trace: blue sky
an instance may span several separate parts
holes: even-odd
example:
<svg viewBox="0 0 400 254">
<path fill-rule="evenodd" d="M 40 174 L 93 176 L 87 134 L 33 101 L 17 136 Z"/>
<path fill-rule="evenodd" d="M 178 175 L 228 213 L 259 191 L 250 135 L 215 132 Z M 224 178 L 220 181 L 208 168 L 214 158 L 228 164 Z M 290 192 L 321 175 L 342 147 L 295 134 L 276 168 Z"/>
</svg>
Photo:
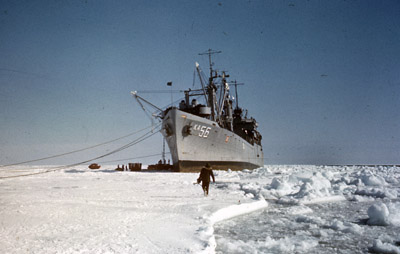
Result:
<svg viewBox="0 0 400 254">
<path fill-rule="evenodd" d="M 210 48 L 223 51 L 213 59 L 218 69 L 228 71 L 232 78 L 246 84 L 239 89 L 241 106 L 248 108 L 250 114 L 258 120 L 264 148 L 266 164 L 400 164 L 400 158 L 400 36 L 400 1 L 159 1 L 8 1 L 0 0 L 0 164 L 7 164 L 65 152 L 100 143 L 148 126 L 150 122 L 130 94 L 132 90 L 165 89 L 167 81 L 173 81 L 173 89 L 186 89 L 192 85 L 195 61 L 207 70 L 207 58 L 197 55 Z M 161 135 L 156 135 L 141 146 L 134 146 L 103 161 L 155 154 L 161 151 Z M 130 141 L 126 139 L 112 146 L 40 163 L 60 164 L 79 162 L 105 153 Z M 161 106 L 167 105 L 171 99 L 169 94 L 146 94 L 145 97 Z M 148 164 L 157 161 L 158 157 L 142 160 Z"/>
</svg>

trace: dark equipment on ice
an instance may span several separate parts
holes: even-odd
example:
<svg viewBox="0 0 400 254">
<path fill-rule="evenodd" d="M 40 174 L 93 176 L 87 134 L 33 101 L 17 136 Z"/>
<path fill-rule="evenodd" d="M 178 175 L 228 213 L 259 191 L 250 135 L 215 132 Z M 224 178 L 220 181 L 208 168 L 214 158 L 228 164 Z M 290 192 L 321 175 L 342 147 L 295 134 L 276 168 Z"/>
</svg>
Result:
<svg viewBox="0 0 400 254">
<path fill-rule="evenodd" d="M 96 163 L 92 163 L 94 164 L 90 164 L 88 167 L 88 168 L 93 169 L 99 169 L 101 166 Z"/>
<path fill-rule="evenodd" d="M 168 162 L 167 164 L 166 160 L 158 160 L 160 161 L 156 164 L 153 164 L 148 166 L 148 170 L 172 170 L 172 165 Z"/>
<path fill-rule="evenodd" d="M 121 168 L 119 164 L 115 170 L 120 171 L 141 171 L 142 165 L 142 163 L 129 163 L 128 166 L 122 165 Z"/>
</svg>

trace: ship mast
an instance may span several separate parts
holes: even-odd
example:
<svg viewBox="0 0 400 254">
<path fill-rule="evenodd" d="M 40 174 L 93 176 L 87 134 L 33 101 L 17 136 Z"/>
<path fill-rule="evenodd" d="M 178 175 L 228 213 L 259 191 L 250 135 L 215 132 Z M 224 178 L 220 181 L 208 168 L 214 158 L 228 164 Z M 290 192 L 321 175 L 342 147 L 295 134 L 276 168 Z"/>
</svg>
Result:
<svg viewBox="0 0 400 254">
<path fill-rule="evenodd" d="M 209 79 L 209 83 L 207 87 L 208 101 L 207 100 L 208 105 L 211 109 L 211 118 L 212 122 L 217 120 L 216 113 L 217 108 L 216 103 L 216 92 L 217 88 L 215 84 L 214 83 L 214 79 L 218 77 L 217 72 L 213 70 L 212 65 L 213 67 L 213 63 L 211 57 L 214 54 L 222 53 L 222 51 L 217 51 L 210 49 L 209 50 L 203 53 L 198 54 L 201 55 L 208 55 L 209 59 L 210 73 Z"/>
<path fill-rule="evenodd" d="M 240 85 L 244 85 L 244 83 L 237 83 L 236 79 L 235 82 L 234 80 L 231 84 L 230 82 L 230 85 L 234 85 L 235 87 L 235 95 L 236 95 L 235 99 L 236 103 L 236 107 L 235 110 L 238 110 L 239 108 L 238 97 L 237 86 Z"/>
<path fill-rule="evenodd" d="M 199 53 L 199 55 L 207 55 L 209 56 L 210 76 L 210 82 L 212 79 L 213 75 L 213 71 L 212 66 L 215 64 L 212 62 L 211 55 L 216 54 L 222 53 L 222 51 L 217 51 L 210 49 L 207 50 L 207 51 L 203 53 Z"/>
</svg>

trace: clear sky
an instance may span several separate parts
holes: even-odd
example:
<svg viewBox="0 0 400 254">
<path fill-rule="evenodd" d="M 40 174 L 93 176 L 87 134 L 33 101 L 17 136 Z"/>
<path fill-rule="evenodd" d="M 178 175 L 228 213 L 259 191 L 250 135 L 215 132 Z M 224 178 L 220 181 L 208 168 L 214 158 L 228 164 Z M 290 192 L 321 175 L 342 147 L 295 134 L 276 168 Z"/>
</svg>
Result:
<svg viewBox="0 0 400 254">
<path fill-rule="evenodd" d="M 239 88 L 240 102 L 259 123 L 259 130 L 263 136 L 265 164 L 400 164 L 400 1 L 352 1 L 224 1 L 95 1 L 91 0 L 73 1 L 10 1 L 0 0 L 0 164 L 14 163 L 78 149 L 116 138 L 147 126 L 151 123 L 131 95 L 129 91 L 150 89 L 165 90 L 167 81 L 173 81 L 173 89 L 185 89 L 192 86 L 195 61 L 207 70 L 207 57 L 197 55 L 210 48 L 223 51 L 213 59 L 218 69 L 228 71 L 232 78 L 246 84 Z M 162 135 L 158 134 L 142 145 L 132 147 L 103 161 L 149 155 L 161 152 Z M 111 146 L 39 163 L 61 164 L 77 162 L 103 154 L 134 139 L 130 137 Z M 142 94 L 160 106 L 166 106 L 172 98 L 169 94 Z M 143 160 L 146 164 L 156 162 L 159 157 Z"/>
</svg>

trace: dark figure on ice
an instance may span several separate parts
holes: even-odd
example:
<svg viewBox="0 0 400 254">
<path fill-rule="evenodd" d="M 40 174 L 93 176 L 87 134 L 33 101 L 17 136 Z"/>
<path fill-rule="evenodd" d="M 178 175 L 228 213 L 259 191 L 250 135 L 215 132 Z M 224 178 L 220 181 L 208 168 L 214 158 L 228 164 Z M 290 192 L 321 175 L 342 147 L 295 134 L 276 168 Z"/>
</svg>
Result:
<svg viewBox="0 0 400 254">
<path fill-rule="evenodd" d="M 204 193 L 205 196 L 208 196 L 210 180 L 210 176 L 212 177 L 214 184 L 215 182 L 215 178 L 211 167 L 209 163 L 207 163 L 205 167 L 202 168 L 199 178 L 198 177 L 197 182 L 199 185 L 201 181 L 202 182 L 202 186 Z"/>
</svg>

